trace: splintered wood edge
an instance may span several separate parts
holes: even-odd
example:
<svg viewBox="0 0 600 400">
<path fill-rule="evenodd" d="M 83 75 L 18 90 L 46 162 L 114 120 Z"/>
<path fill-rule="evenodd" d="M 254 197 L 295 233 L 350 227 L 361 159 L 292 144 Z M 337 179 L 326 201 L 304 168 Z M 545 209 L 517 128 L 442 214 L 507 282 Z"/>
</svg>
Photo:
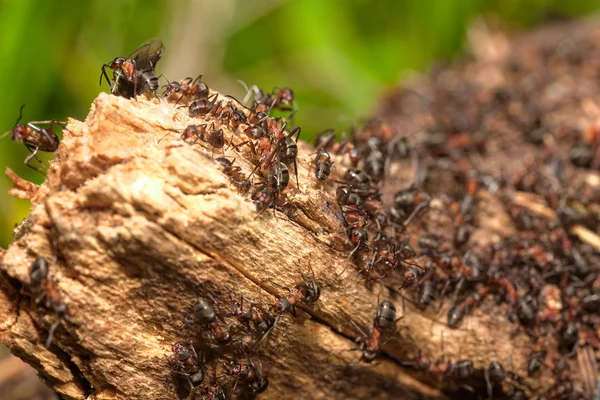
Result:
<svg viewBox="0 0 600 400">
<path fill-rule="evenodd" d="M 183 339 L 182 320 L 199 294 L 213 293 L 220 310 L 226 310 L 231 296 L 241 295 L 262 304 L 269 304 L 313 271 L 321 287 L 321 297 L 315 309 L 307 309 L 296 320 L 286 315 L 260 350 L 261 358 L 268 368 L 271 384 L 261 398 L 282 398 L 290 385 L 297 394 L 361 398 L 367 395 L 389 396 L 388 386 L 404 391 L 403 398 L 443 398 L 437 380 L 399 366 L 398 361 L 416 356 L 416 346 L 432 358 L 440 358 L 442 335 L 446 359 L 472 359 L 479 375 L 493 359 L 525 372 L 531 341 L 522 331 L 514 334 L 506 319 L 476 311 L 465 319 L 461 329 L 450 329 L 430 310 L 423 312 L 407 298 L 405 315 L 376 365 L 356 365 L 359 357 L 354 340 L 358 335 L 350 320 L 367 330 L 372 323 L 378 297 L 391 299 L 399 306 L 402 297 L 383 288 L 367 289 L 353 267 L 340 276 L 347 263 L 343 225 L 331 207 L 336 207 L 332 187 L 325 191 L 310 173 L 312 148 L 299 142 L 298 170 L 301 191 L 296 190 L 293 172 L 286 193 L 288 202 L 298 207 L 294 221 L 278 211 L 267 210 L 259 215 L 247 195 L 238 194 L 213 158 L 221 154 L 197 144 L 193 147 L 179 140 L 177 131 L 190 124 L 203 123 L 167 102 L 140 98 L 133 101 L 102 94 L 96 100 L 85 123 L 71 120 L 45 181 L 32 197 L 32 225 L 2 256 L 3 280 L 7 286 L 0 304 L 14 322 L 0 325 L 0 339 L 39 371 L 42 377 L 66 398 L 80 398 L 94 392 L 97 399 L 131 398 L 160 398 L 172 396 L 175 388 L 166 359 L 173 344 Z M 58 238 L 59 261 L 54 269 L 60 292 L 66 294 L 71 321 L 61 323 L 49 351 L 43 348 L 48 326 L 55 320 L 44 308 L 34 306 L 28 295 L 29 267 L 37 254 L 52 260 L 52 245 L 48 238 Z M 534 393 L 553 384 L 548 370 L 533 379 L 522 376 L 526 392 Z M 245 145 L 239 152 L 225 150 L 248 175 L 254 166 Z M 225 135 L 239 144 L 243 140 L 224 125 Z M 9 293 L 17 280 L 23 287 L 20 293 Z"/>
</svg>

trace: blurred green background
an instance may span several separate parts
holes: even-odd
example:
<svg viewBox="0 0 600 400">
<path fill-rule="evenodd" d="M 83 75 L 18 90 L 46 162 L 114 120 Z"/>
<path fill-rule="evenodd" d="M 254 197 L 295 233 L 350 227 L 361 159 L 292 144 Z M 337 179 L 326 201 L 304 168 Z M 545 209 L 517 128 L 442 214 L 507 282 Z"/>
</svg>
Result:
<svg viewBox="0 0 600 400">
<path fill-rule="evenodd" d="M 204 73 L 206 83 L 219 91 L 243 98 L 244 92 L 237 79 L 269 90 L 275 86 L 291 86 L 295 91 L 300 109 L 296 122 L 302 126 L 305 137 L 327 127 L 345 129 L 356 119 L 368 115 L 381 93 L 397 84 L 409 71 L 425 71 L 434 61 L 448 60 L 461 54 L 468 25 L 481 16 L 499 22 L 508 29 L 519 30 L 554 18 L 575 17 L 591 13 L 600 8 L 598 0 L 571 1 L 557 0 L 356 0 L 270 0 L 116 0 L 0 0 L 0 85 L 3 93 L 0 111 L 0 133 L 10 130 L 18 116 L 20 104 L 26 104 L 23 121 L 54 119 L 65 120 L 67 116 L 84 119 L 94 98 L 108 87 L 98 87 L 100 66 L 118 56 L 125 56 L 149 37 L 162 37 L 167 51 L 156 69 L 173 80 Z M 11 240 L 12 227 L 28 214 L 29 202 L 8 197 L 9 180 L 0 173 L 0 246 L 5 248 Z M 10 167 L 19 175 L 38 184 L 44 177 L 24 167 L 23 162 L 28 153 L 23 145 L 14 143 L 7 136 L 0 140 L 0 168 Z"/>
</svg>

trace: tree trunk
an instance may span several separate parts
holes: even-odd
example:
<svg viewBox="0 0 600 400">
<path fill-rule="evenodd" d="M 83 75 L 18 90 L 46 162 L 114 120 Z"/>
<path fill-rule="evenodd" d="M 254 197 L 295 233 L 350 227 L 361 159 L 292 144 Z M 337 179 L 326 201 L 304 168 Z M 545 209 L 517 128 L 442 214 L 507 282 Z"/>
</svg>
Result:
<svg viewBox="0 0 600 400">
<path fill-rule="evenodd" d="M 261 362 L 271 384 L 261 398 L 446 398 L 468 387 L 485 394 L 484 371 L 491 361 L 498 361 L 515 374 L 511 381 L 530 396 L 539 396 L 555 383 L 551 367 L 544 368 L 534 377 L 527 377 L 527 363 L 535 341 L 507 319 L 509 305 L 486 302 L 467 316 L 457 330 L 447 327 L 445 316 L 453 301 L 449 299 L 437 314 L 437 304 L 424 310 L 418 306 L 418 287 L 400 290 L 396 274 L 373 284 L 366 283 L 349 259 L 350 246 L 335 195 L 336 183 L 316 181 L 313 148 L 300 140 L 297 162 L 299 189 L 291 167 L 290 184 L 277 201 L 277 209 L 258 212 L 248 193 L 241 193 L 214 158 L 229 156 L 247 177 L 257 163 L 242 135 L 216 119 L 189 118 L 187 110 L 162 100 L 139 98 L 133 101 L 100 93 L 84 123 L 71 119 L 44 183 L 38 187 L 6 172 L 15 184 L 10 194 L 32 200 L 31 216 L 15 231 L 15 242 L 5 251 L 1 250 L 0 309 L 6 317 L 0 324 L 0 338 L 14 353 L 38 370 L 41 378 L 65 399 L 160 399 L 185 398 L 191 390 L 181 368 L 172 360 L 175 343 L 191 344 L 204 361 L 205 385 L 214 379 L 228 391 L 244 389 L 222 368 L 232 362 Z M 442 87 L 447 82 L 482 85 L 486 94 L 507 83 L 502 76 L 510 63 L 528 64 L 514 54 L 525 56 L 529 49 L 522 41 L 509 45 L 507 52 L 496 60 L 476 53 L 480 60 L 455 67 L 457 80 L 438 78 L 450 69 L 389 97 L 381 107 L 383 117 L 406 133 L 433 124 L 432 113 L 446 101 L 461 89 Z M 505 204 L 508 198 L 551 219 L 557 215 L 540 200 L 512 190 L 493 193 L 480 189 L 469 247 L 480 252 L 518 232 Z M 284 313 L 270 335 L 256 347 L 262 335 L 230 318 L 232 300 L 244 298 L 261 305 L 270 305 L 300 282 L 310 281 L 313 272 L 322 294 L 313 309 L 300 303 L 296 317 Z M 487 143 L 487 152 L 470 160 L 478 169 L 501 176 L 521 170 L 527 157 L 539 158 L 545 147 L 528 144 L 521 134 L 499 125 L 497 137 Z M 441 194 L 463 189 L 448 181 L 448 170 L 440 166 L 431 168 L 426 185 L 434 197 L 427 212 L 421 214 L 408 227 L 412 245 L 427 231 L 451 238 L 455 229 Z M 387 333 L 381 354 L 371 366 L 359 362 L 358 325 L 364 332 L 372 328 L 378 301 L 391 300 L 402 317 L 393 333 Z M 199 296 L 213 302 L 234 339 L 227 345 L 217 345 L 209 330 L 194 321 L 192 309 Z M 452 374 L 430 374 L 402 365 L 416 358 L 419 350 L 429 360 L 473 360 L 475 374 L 463 380 Z M 240 146 L 217 150 L 202 142 L 191 145 L 179 139 L 181 130 L 189 124 L 205 124 L 225 131 L 225 138 Z M 562 123 L 560 110 L 571 122 L 585 118 L 575 91 L 581 86 L 570 83 L 569 90 L 552 109 L 540 108 L 550 130 Z M 390 165 L 390 177 L 382 187 L 384 203 L 390 205 L 392 194 L 411 183 L 416 173 L 412 159 L 404 159 Z M 35 301 L 39 294 L 29 275 L 35 257 L 44 257 L 50 263 L 52 302 Z M 463 107 L 467 119 L 473 115 L 499 124 L 507 112 L 496 103 L 499 117 L 481 106 L 487 99 Z M 597 234 L 578 224 L 570 229 L 579 240 L 597 246 Z M 47 350 L 44 345 L 50 329 L 60 316 L 51 310 L 64 302 L 67 308 Z M 348 165 L 347 156 L 336 156 L 334 175 L 340 179 Z M 598 175 L 569 170 L 576 182 L 598 179 Z M 589 28 L 571 40 L 583 43 L 600 31 Z M 539 54 L 549 50 L 538 37 L 527 40 Z M 448 115 L 458 115 L 462 105 L 457 105 Z"/>
</svg>

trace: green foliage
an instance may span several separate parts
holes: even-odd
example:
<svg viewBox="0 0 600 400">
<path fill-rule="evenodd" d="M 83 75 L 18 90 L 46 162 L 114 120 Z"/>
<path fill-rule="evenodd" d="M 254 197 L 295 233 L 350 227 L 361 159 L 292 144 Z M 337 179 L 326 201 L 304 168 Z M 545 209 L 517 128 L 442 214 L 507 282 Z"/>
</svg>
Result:
<svg viewBox="0 0 600 400">
<path fill-rule="evenodd" d="M 598 9 L 597 2 L 590 0 L 571 2 L 552 0 L 462 0 L 458 2 L 446 0 L 377 0 L 300 0 L 294 1 L 230 0 L 231 14 L 224 32 L 200 31 L 205 37 L 202 43 L 211 42 L 211 52 L 222 54 L 222 58 L 215 57 L 211 69 L 217 71 L 239 89 L 238 96 L 244 96 L 236 79 L 268 89 L 277 86 L 290 86 L 295 90 L 300 110 L 295 121 L 303 127 L 303 137 L 309 137 L 319 130 L 329 127 L 345 129 L 358 118 L 368 115 L 382 91 L 396 84 L 408 70 L 424 70 L 434 61 L 450 59 L 460 52 L 468 23 L 480 14 L 497 16 L 513 29 L 539 23 L 554 15 L 577 16 Z M 3 105 L 0 109 L 0 133 L 9 130 L 14 124 L 20 105 L 26 103 L 23 121 L 73 118 L 84 119 L 92 101 L 101 89 L 98 84 L 100 66 L 117 56 L 127 54 L 148 38 L 157 36 L 171 44 L 168 32 L 174 32 L 179 18 L 190 17 L 185 8 L 193 9 L 193 0 L 173 2 L 162 0 L 79 1 L 53 0 L 0 0 L 0 85 L 3 91 Z M 0 247 L 8 246 L 13 225 L 28 214 L 29 203 L 6 196 L 9 183 L 6 178 L 0 176 Z M 18 175 L 35 182 L 41 182 L 43 177 L 22 165 L 28 150 L 5 137 L 0 142 L 0 160 L 3 167 L 10 166 Z M 210 13 L 217 3 L 208 1 L 204 12 Z M 211 76 L 206 76 L 207 83 L 211 86 Z"/>
</svg>

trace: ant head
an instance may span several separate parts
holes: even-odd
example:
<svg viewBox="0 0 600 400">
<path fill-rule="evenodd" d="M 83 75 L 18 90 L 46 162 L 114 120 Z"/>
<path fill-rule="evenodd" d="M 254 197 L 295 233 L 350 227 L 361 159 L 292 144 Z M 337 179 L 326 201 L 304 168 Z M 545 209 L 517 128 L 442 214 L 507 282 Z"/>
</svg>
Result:
<svg viewBox="0 0 600 400">
<path fill-rule="evenodd" d="M 126 60 L 126 58 L 122 57 L 116 57 L 110 64 L 106 64 L 102 67 L 107 66 L 114 70 L 119 68 L 123 65 Z"/>
</svg>

